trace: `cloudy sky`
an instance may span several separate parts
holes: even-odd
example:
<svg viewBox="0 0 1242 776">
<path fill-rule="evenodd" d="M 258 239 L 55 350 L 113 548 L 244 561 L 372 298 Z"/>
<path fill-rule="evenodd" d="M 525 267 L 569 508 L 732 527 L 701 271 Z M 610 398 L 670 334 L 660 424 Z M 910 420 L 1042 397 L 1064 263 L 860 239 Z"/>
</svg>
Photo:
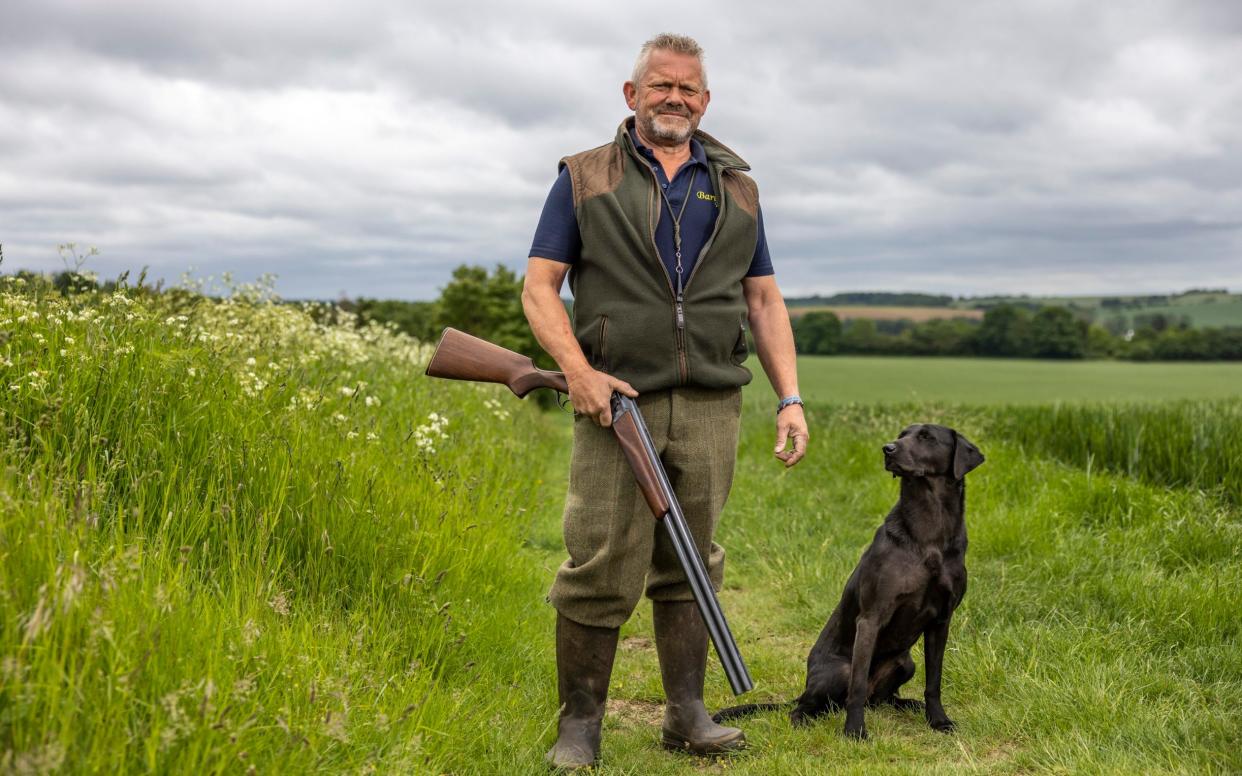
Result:
<svg viewBox="0 0 1242 776">
<path fill-rule="evenodd" d="M 1206 286 L 1242 289 L 1242 4 L 1221 0 L 1070 0 L 686 3 L 286 1 L 3 0 L 0 11 L 0 270 L 63 268 L 58 243 L 99 246 L 87 266 L 105 277 L 149 265 L 155 277 L 278 274 L 277 289 L 285 297 L 433 298 L 459 263 L 505 264 L 521 272 L 558 157 L 609 141 L 626 110 L 620 91 L 640 44 L 658 31 L 690 33 L 705 47 L 713 101 L 701 125 L 749 160 L 760 189 L 777 278 L 787 295 L 856 290 L 914 290 L 953 294 L 1163 292 Z"/>
</svg>

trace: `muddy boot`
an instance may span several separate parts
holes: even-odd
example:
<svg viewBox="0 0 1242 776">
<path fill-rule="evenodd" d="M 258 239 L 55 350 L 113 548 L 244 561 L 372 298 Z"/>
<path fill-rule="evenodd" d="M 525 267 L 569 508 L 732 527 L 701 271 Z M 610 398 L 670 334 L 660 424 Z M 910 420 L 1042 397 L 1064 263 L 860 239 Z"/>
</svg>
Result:
<svg viewBox="0 0 1242 776">
<path fill-rule="evenodd" d="M 558 613 L 556 632 L 556 650 L 560 712 L 557 741 L 545 758 L 551 768 L 570 770 L 592 766 L 599 755 L 601 728 L 610 677 L 620 629 L 589 626 L 578 623 Z"/>
<path fill-rule="evenodd" d="M 665 748 L 690 752 L 699 755 L 723 754 L 738 751 L 747 745 L 742 730 L 716 724 L 707 712 L 702 699 L 708 646 L 707 630 L 695 603 L 691 602 L 653 602 L 653 619 L 657 649 L 666 699 L 666 706 L 662 732 L 662 743 Z"/>
</svg>

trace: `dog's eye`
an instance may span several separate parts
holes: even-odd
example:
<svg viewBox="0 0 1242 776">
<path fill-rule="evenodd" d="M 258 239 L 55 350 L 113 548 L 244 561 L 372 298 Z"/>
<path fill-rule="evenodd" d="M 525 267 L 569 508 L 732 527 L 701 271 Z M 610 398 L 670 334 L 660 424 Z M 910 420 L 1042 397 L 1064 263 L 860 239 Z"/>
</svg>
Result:
<svg viewBox="0 0 1242 776">
<path fill-rule="evenodd" d="M 918 438 L 925 441 L 931 439 L 931 435 L 926 431 L 919 431 Z"/>
</svg>

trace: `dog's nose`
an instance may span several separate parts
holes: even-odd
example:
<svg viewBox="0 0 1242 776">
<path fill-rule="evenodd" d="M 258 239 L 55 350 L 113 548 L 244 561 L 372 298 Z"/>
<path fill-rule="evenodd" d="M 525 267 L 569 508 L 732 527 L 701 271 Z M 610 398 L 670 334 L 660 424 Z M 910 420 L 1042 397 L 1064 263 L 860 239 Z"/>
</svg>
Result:
<svg viewBox="0 0 1242 776">
<path fill-rule="evenodd" d="M 884 453 L 890 455 L 896 452 L 897 448 L 896 443 L 890 443 L 883 446 Z"/>
</svg>

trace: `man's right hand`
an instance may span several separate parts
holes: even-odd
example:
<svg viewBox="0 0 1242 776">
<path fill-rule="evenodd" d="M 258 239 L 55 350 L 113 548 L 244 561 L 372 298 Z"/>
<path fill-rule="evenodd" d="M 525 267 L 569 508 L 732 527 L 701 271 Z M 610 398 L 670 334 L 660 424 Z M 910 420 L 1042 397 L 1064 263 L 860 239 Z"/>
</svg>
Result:
<svg viewBox="0 0 1242 776">
<path fill-rule="evenodd" d="M 569 398 L 576 412 L 589 417 L 597 426 L 610 427 L 612 420 L 610 399 L 614 390 L 632 398 L 637 398 L 638 394 L 629 383 L 592 368 L 586 368 L 566 375 L 569 391 Z"/>
</svg>

